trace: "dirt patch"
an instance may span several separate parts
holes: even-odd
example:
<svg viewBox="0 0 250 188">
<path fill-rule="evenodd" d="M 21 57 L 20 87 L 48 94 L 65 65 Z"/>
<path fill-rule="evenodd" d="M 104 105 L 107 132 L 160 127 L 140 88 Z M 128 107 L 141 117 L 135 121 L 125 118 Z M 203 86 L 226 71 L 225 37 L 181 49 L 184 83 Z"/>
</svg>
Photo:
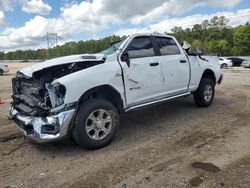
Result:
<svg viewBox="0 0 250 188">
<path fill-rule="evenodd" d="M 206 187 L 235 187 L 248 188 L 250 184 L 250 156 L 239 159 L 232 164 L 228 166 L 222 171 L 215 175 L 209 178 L 209 179 L 205 184 Z"/>
<path fill-rule="evenodd" d="M 8 142 L 8 141 L 19 138 L 23 137 L 23 135 L 22 134 L 17 132 L 18 133 L 14 133 L 6 136 L 0 137 L 0 143 Z"/>
<path fill-rule="evenodd" d="M 160 187 L 173 187 L 178 188 L 199 187 L 250 187 L 250 146 L 250 110 L 250 90 L 250 71 L 239 72 L 238 73 L 226 72 L 222 85 L 216 87 L 216 93 L 213 105 L 208 108 L 199 108 L 195 106 L 192 97 L 182 98 L 159 105 L 126 114 L 121 117 L 121 125 L 115 140 L 107 147 L 94 151 L 87 151 L 80 148 L 73 142 L 69 141 L 40 145 L 31 144 L 23 139 L 21 134 L 14 124 L 7 119 L 9 104 L 0 105 L 0 187 L 109 187 L 122 188 L 129 187 L 143 188 Z M 27 64 L 10 64 L 11 73 L 0 78 L 0 98 L 11 99 L 11 80 L 16 70 Z"/>
<path fill-rule="evenodd" d="M 192 167 L 197 169 L 201 169 L 208 172 L 216 173 L 220 171 L 220 168 L 212 163 L 196 162 L 195 162 L 191 164 Z"/>
<path fill-rule="evenodd" d="M 182 161 L 184 157 L 183 156 L 177 157 L 176 157 L 165 162 L 160 163 L 153 166 L 148 169 L 154 172 L 158 172 L 162 171 L 170 166 L 170 165 L 181 162 Z"/>
<path fill-rule="evenodd" d="M 198 176 L 193 178 L 189 181 L 190 186 L 193 187 L 197 187 L 201 184 L 203 183 L 204 179 Z"/>
</svg>

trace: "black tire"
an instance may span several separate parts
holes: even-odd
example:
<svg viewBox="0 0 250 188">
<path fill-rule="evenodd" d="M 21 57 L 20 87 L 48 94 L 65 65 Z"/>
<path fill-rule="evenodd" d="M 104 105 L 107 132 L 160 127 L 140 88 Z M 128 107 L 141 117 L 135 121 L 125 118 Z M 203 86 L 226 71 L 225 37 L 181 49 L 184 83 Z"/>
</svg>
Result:
<svg viewBox="0 0 250 188">
<path fill-rule="evenodd" d="M 207 78 L 202 78 L 200 84 L 198 88 L 194 93 L 194 100 L 197 106 L 202 107 L 207 107 L 211 105 L 213 101 L 215 92 L 214 86 L 215 88 L 215 84 L 211 79 Z M 210 98 L 206 98 L 206 88 L 208 87 L 211 86 L 211 91 L 212 93 Z"/>
<path fill-rule="evenodd" d="M 228 65 L 224 63 L 221 65 L 221 69 L 225 69 L 228 68 Z"/>
<path fill-rule="evenodd" d="M 2 76 L 4 72 L 1 68 L 0 71 L 0 76 Z"/>
<path fill-rule="evenodd" d="M 117 110 L 114 105 L 110 102 L 104 99 L 96 98 L 92 99 L 90 99 L 83 102 L 80 106 L 76 116 L 75 123 L 72 135 L 76 143 L 82 147 L 86 149 L 96 149 L 101 148 L 107 145 L 112 141 L 115 136 L 116 131 L 119 125 L 118 114 Z M 107 111 L 110 115 L 110 120 L 113 122 L 109 125 L 111 126 L 110 131 L 103 139 L 99 140 L 95 140 L 88 135 L 86 128 L 87 130 L 87 121 L 90 115 L 94 112 L 100 109 L 102 109 Z M 98 135 L 99 137 L 99 133 L 98 131 Z"/>
</svg>

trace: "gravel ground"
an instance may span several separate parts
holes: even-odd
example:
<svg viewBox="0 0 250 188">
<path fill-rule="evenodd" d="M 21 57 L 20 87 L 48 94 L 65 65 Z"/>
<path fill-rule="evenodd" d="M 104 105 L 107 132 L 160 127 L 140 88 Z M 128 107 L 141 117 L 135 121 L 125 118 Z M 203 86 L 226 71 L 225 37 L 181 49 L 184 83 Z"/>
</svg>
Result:
<svg viewBox="0 0 250 188">
<path fill-rule="evenodd" d="M 57 143 L 42 145 L 32 144 L 24 139 L 12 122 L 8 120 L 7 116 L 11 93 L 11 85 L 10 81 L 16 70 L 30 64 L 9 64 L 11 72 L 0 78 L 0 97 L 4 98 L 6 103 L 0 106 L 0 187 L 109 187 L 125 188 L 134 187 L 138 188 L 161 187 L 250 187 L 250 86 L 250 69 L 226 70 L 223 84 L 216 87 L 216 95 L 213 105 L 208 108 L 199 108 L 195 106 L 191 96 L 179 99 L 159 105 L 122 115 L 120 128 L 114 141 L 107 147 L 94 151 L 83 150 L 69 139 Z"/>
</svg>

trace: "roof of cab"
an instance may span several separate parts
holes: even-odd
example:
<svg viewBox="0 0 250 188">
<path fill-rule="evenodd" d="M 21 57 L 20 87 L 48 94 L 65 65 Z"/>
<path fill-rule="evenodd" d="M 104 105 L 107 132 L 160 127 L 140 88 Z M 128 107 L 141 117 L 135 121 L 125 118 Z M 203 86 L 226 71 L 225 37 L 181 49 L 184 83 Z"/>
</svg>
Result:
<svg viewBox="0 0 250 188">
<path fill-rule="evenodd" d="M 166 34 L 163 34 L 155 32 L 153 33 L 138 33 L 130 35 L 130 37 L 143 36 L 152 36 L 167 37 L 172 37 L 170 38 L 174 37 Z"/>
</svg>

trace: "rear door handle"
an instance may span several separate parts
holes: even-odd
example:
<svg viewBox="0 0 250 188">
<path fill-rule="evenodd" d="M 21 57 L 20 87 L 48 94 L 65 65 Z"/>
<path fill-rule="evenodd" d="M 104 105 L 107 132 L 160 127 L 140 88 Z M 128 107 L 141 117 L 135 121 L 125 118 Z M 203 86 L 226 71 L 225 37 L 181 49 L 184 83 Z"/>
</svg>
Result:
<svg viewBox="0 0 250 188">
<path fill-rule="evenodd" d="M 180 63 L 186 63 L 188 61 L 184 60 L 180 60 Z"/>
<path fill-rule="evenodd" d="M 157 62 L 153 62 L 155 63 L 150 63 L 150 66 L 158 66 L 160 64 Z"/>
</svg>

